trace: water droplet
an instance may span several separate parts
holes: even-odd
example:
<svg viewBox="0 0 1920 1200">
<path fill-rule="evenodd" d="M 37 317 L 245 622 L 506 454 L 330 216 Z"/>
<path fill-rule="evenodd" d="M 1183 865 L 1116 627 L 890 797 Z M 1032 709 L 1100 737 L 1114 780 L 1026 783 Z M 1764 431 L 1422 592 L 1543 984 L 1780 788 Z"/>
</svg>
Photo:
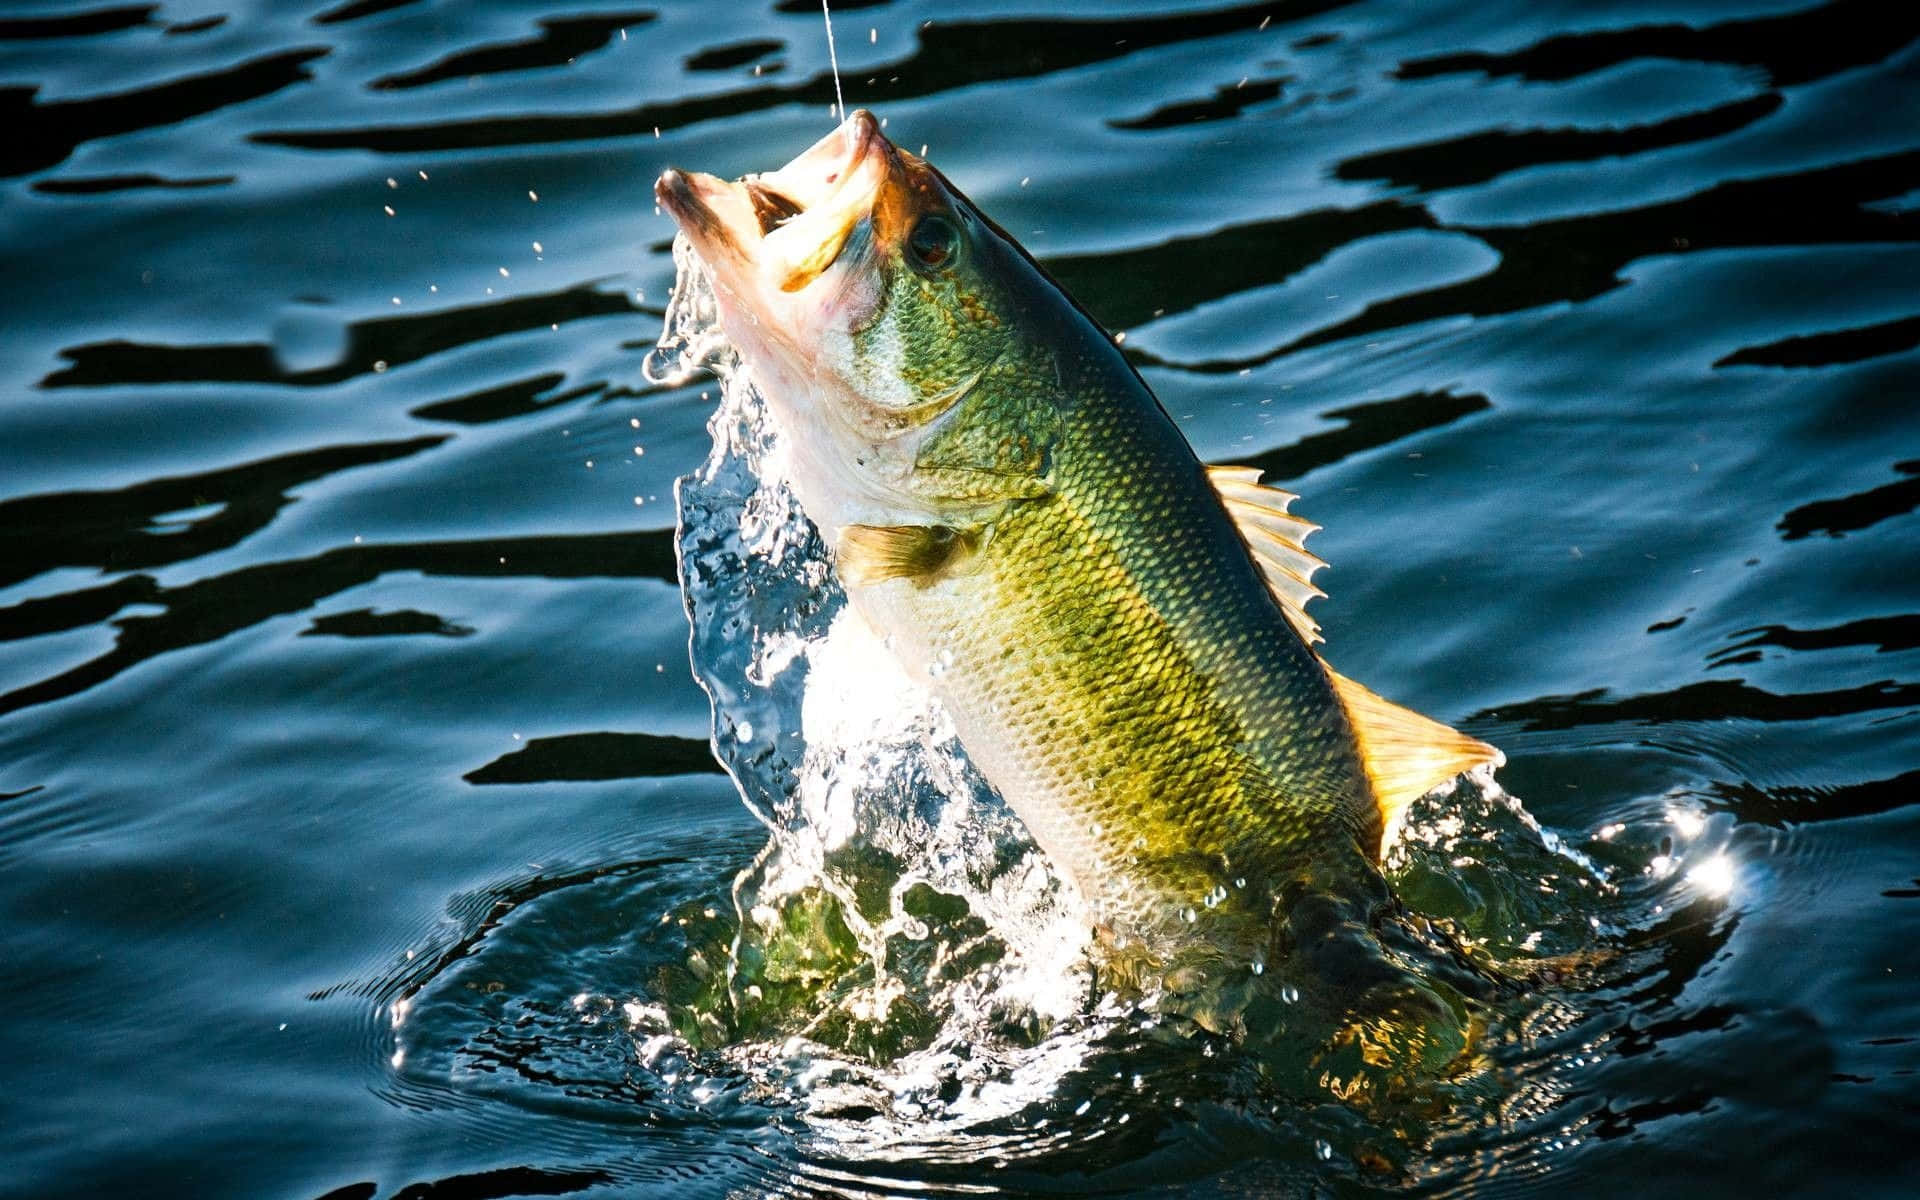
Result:
<svg viewBox="0 0 1920 1200">
<path fill-rule="evenodd" d="M 1296 986 L 1288 983 L 1281 988 L 1281 999 L 1288 1004 L 1298 1003 L 1300 994 Z"/>
<path fill-rule="evenodd" d="M 1330 1161 L 1333 1152 L 1331 1145 L 1324 1139 L 1316 1139 L 1314 1145 L 1316 1156 L 1322 1161 Z"/>
</svg>

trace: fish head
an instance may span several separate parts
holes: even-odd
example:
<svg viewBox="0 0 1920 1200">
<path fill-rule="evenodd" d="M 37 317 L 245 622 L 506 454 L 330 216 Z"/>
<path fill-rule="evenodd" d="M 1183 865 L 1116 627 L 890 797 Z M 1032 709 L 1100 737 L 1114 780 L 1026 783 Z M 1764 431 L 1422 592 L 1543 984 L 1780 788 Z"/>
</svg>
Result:
<svg viewBox="0 0 1920 1200">
<path fill-rule="evenodd" d="M 1008 353 L 1037 267 L 935 168 L 889 141 L 872 115 L 861 109 L 785 167 L 733 181 L 670 169 L 660 177 L 655 194 L 710 274 L 722 326 L 802 461 L 793 468 L 796 491 L 817 524 L 906 519 L 952 510 L 940 473 L 922 470 L 922 448 L 966 401 L 1000 389 L 979 387 L 985 376 L 1022 356 Z"/>
</svg>

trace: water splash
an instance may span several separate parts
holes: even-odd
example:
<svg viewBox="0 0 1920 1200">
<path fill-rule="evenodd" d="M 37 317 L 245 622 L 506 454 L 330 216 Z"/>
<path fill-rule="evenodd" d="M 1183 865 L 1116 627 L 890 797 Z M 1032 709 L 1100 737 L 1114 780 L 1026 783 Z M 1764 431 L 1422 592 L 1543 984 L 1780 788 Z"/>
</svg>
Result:
<svg viewBox="0 0 1920 1200">
<path fill-rule="evenodd" d="M 1261 1143 L 1291 1158 L 1354 1171 L 1410 1162 L 1408 1148 L 1441 1131 L 1504 1122 L 1518 1100 L 1551 1112 L 1552 1080 L 1513 1084 L 1510 1045 L 1553 1041 L 1578 1019 L 1576 1010 L 1525 1000 L 1503 1016 L 1498 1008 L 1529 987 L 1501 988 L 1500 969 L 1558 971 L 1591 941 L 1593 900 L 1609 890 L 1603 873 L 1483 774 L 1418 804 L 1388 874 L 1415 917 L 1391 909 L 1378 936 L 1356 931 L 1340 960 L 1370 987 L 1365 1005 L 1310 971 L 1317 954 L 1257 960 L 1226 987 L 1232 1007 L 1196 1014 L 1171 968 L 1124 995 L 1105 991 L 1088 956 L 1088 922 L 1012 814 L 968 761 L 939 702 L 903 673 L 882 639 L 846 603 L 820 538 L 786 484 L 785 447 L 746 371 L 720 331 L 710 277 L 682 240 L 675 244 L 679 277 L 648 377 L 677 384 L 706 369 L 721 381 L 708 460 L 677 484 L 679 574 L 691 622 L 694 672 L 713 703 L 713 747 L 770 840 L 731 886 L 731 914 L 703 902 L 666 916 L 688 930 L 689 962 L 636 1011 L 632 1032 L 643 1058 L 716 1056 L 753 1081 L 753 1094 L 801 1114 L 810 1144 L 832 1159 L 926 1164 L 936 1155 L 1084 1154 L 1106 1136 L 1153 1137 L 1208 1110 L 1207 1123 L 1255 1121 Z M 1156 1094 L 1173 1110 L 1152 1134 L 1136 1103 L 1095 1103 L 1117 1078 Z M 1504 1019 L 1506 1047 L 1485 1030 Z"/>
<path fill-rule="evenodd" d="M 845 603 L 822 544 L 785 483 L 783 447 L 746 372 L 717 330 L 710 280 L 697 259 L 676 242 L 680 273 L 661 340 L 646 367 L 650 379 L 681 382 L 704 368 L 720 378 L 720 403 L 710 421 L 714 449 L 701 469 L 678 482 L 680 575 L 691 620 L 693 666 L 713 702 L 713 745 L 748 807 L 770 832 L 769 844 L 733 885 L 734 919 L 725 944 L 708 947 L 705 977 L 685 980 L 671 1022 L 682 1036 L 752 1062 L 766 1085 L 800 1097 L 818 1113 L 901 1111 L 921 1121 L 984 1119 L 1048 1094 L 1035 1080 L 1072 1071 L 1075 1053 L 1115 1019 L 1095 1002 L 1084 954 L 1088 926 L 1019 823 L 967 760 L 938 701 L 907 678 L 877 635 Z"/>
</svg>

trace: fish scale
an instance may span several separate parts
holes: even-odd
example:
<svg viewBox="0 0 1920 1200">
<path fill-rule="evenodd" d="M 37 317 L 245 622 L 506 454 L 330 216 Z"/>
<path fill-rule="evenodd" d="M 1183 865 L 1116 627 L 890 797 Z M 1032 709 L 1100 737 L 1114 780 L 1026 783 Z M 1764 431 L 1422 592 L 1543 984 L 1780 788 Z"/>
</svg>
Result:
<svg viewBox="0 0 1920 1200">
<path fill-rule="evenodd" d="M 1364 873 L 1380 826 L 1352 735 L 1325 673 L 1273 599 L 1194 455 L 1153 398 L 1128 375 L 1087 367 L 1076 357 L 1058 402 L 1067 417 L 1054 452 L 1050 495 L 1010 506 L 967 568 L 927 583 L 898 578 L 853 591 L 854 601 L 876 626 L 921 644 L 916 657 L 946 665 L 931 677 L 972 757 L 1021 814 L 1044 850 L 1097 910 L 1140 932 L 1166 929 L 1216 887 L 1244 877 L 1270 877 L 1306 852 Z M 970 401 L 994 409 L 997 397 L 975 393 Z"/>
</svg>

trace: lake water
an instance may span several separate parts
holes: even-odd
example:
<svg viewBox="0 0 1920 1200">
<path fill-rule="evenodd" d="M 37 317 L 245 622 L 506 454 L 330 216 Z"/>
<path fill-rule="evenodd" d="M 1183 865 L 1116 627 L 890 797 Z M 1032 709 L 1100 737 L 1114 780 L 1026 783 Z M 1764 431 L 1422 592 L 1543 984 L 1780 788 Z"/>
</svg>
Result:
<svg viewBox="0 0 1920 1200">
<path fill-rule="evenodd" d="M 1275 1100 L 1228 1039 L 1123 1040 L 1088 1018 L 953 1081 L 883 1053 L 856 1069 L 764 1030 L 677 1037 L 767 832 L 714 761 L 676 568 L 674 482 L 707 459 L 715 386 L 655 387 L 642 376 L 674 271 L 650 184 L 668 163 L 729 175 L 775 166 L 831 129 L 834 85 L 812 3 L 167 2 L 116 7 L 11 3 L 0 20 L 0 768 L 0 1194 L 324 1197 L 1114 1194 L 1165 1195 L 1908 1195 L 1920 1158 L 1920 85 L 1920 6 L 1876 0 L 1181 3 L 853 3 L 835 7 L 845 95 L 942 168 L 1112 329 L 1205 459 L 1262 466 L 1317 523 L 1327 656 L 1342 672 L 1504 748 L 1503 791 L 1425 801 L 1392 876 L 1408 908 L 1511 960 L 1558 964 L 1490 1029 L 1482 1066 L 1389 1110 L 1333 1095 Z"/>
</svg>

